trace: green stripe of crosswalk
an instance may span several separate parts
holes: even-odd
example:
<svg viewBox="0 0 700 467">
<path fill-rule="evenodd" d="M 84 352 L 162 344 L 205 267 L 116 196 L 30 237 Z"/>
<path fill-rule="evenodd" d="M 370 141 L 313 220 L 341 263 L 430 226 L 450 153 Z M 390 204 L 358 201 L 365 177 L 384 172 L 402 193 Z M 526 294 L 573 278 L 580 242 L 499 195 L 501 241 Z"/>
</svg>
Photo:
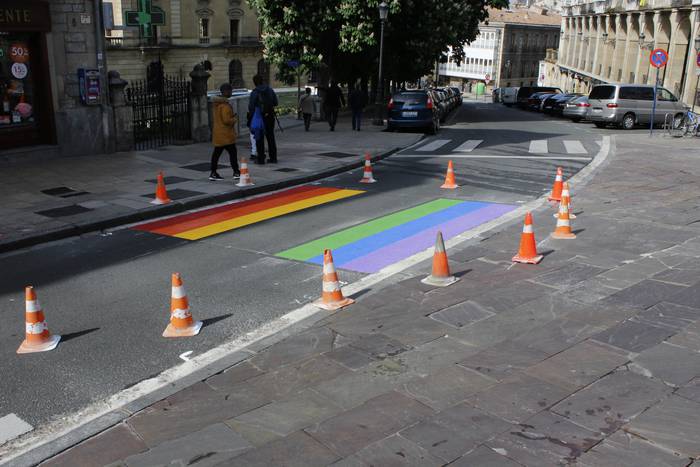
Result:
<svg viewBox="0 0 700 467">
<path fill-rule="evenodd" d="M 319 255 L 326 249 L 336 249 L 348 244 L 386 230 L 461 203 L 461 200 L 439 199 L 418 206 L 376 219 L 372 221 L 350 228 L 341 231 L 305 244 L 280 252 L 276 256 L 303 261 Z"/>
</svg>

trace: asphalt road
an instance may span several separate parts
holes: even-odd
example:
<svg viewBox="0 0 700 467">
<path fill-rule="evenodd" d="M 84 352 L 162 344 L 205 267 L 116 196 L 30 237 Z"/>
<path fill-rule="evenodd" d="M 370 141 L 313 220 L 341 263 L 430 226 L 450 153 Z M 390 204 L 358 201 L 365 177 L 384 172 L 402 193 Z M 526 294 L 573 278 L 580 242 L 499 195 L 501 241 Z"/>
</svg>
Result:
<svg viewBox="0 0 700 467">
<path fill-rule="evenodd" d="M 439 198 L 518 204 L 536 198 L 549 189 L 557 166 L 562 166 L 567 176 L 581 170 L 597 152 L 602 135 L 594 128 L 488 103 L 467 102 L 450 118 L 438 135 L 432 136 L 375 166 L 376 185 L 360 185 L 361 170 L 324 180 L 320 185 L 366 191 L 362 194 L 199 240 L 190 241 L 126 229 L 74 238 L 0 256 L 0 375 L 0 417 L 12 413 L 35 426 L 98 401 L 181 362 L 179 355 L 190 350 L 193 356 L 252 330 L 320 296 L 321 268 L 317 265 L 279 258 L 274 254 L 363 222 Z M 14 353 L 23 338 L 24 300 L 23 289 L 26 284 L 34 284 L 52 332 L 65 336 L 53 352 L 19 356 Z M 169 317 L 170 273 L 181 272 L 195 318 L 206 321 L 200 336 L 186 339 L 165 339 L 160 337 Z M 459 190 L 440 190 L 449 158 L 454 161 Z M 352 282 L 362 277 L 362 273 L 340 270 L 341 281 Z"/>
</svg>

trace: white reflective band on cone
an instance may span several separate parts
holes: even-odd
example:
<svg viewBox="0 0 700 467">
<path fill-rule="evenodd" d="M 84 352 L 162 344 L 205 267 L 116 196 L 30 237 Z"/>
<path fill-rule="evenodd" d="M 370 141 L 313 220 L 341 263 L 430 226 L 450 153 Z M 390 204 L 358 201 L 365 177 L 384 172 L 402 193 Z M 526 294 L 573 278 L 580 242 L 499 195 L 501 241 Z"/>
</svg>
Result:
<svg viewBox="0 0 700 467">
<path fill-rule="evenodd" d="M 339 291 L 340 287 L 338 282 L 325 282 L 324 280 L 322 287 L 323 292 L 332 292 Z"/>
<path fill-rule="evenodd" d="M 336 272 L 334 267 L 333 263 L 325 264 L 324 262 L 323 269 L 323 274 L 329 274 L 334 273 Z"/>
<path fill-rule="evenodd" d="M 523 233 L 533 233 L 533 228 L 531 224 L 525 224 L 523 228 Z"/>
<path fill-rule="evenodd" d="M 569 220 L 565 220 L 559 219 L 557 223 L 557 227 L 562 226 L 570 226 L 570 224 Z"/>
<path fill-rule="evenodd" d="M 186 297 L 186 293 L 183 286 L 174 286 L 173 285 L 171 294 L 172 298 L 174 298 L 178 299 Z"/>
<path fill-rule="evenodd" d="M 29 300 L 25 302 L 26 304 L 26 312 L 37 312 L 42 311 L 41 308 L 40 304 L 38 300 L 34 300 L 30 301 Z"/>
<path fill-rule="evenodd" d="M 191 316 L 189 309 L 183 309 L 185 310 L 180 309 L 176 309 L 171 312 L 171 316 L 175 318 L 181 319 L 185 319 Z"/>
<path fill-rule="evenodd" d="M 39 334 L 43 333 L 44 330 L 48 329 L 48 328 L 45 322 L 39 322 L 37 323 L 25 323 L 26 325 L 26 333 L 29 334 Z"/>
</svg>

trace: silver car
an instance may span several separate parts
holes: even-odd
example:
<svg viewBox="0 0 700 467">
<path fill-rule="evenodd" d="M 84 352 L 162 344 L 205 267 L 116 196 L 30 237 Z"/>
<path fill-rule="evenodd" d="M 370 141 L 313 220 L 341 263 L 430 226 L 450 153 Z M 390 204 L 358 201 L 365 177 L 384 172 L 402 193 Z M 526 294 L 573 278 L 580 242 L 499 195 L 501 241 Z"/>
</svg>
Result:
<svg viewBox="0 0 700 467">
<path fill-rule="evenodd" d="M 579 97 L 573 97 L 569 99 L 564 103 L 563 116 L 570 119 L 575 122 L 587 119 L 590 107 L 590 104 L 587 96 L 581 96 Z"/>
<path fill-rule="evenodd" d="M 654 96 L 654 87 L 649 85 L 612 84 L 594 86 L 589 95 L 590 106 L 588 117 L 599 129 L 613 123 L 625 129 L 632 129 L 636 125 L 650 125 Z M 657 91 L 657 104 L 654 120 L 655 124 L 663 124 L 666 114 L 670 114 L 674 119 L 681 117 L 685 109 L 683 104 L 669 91 L 664 88 L 659 87 Z"/>
</svg>

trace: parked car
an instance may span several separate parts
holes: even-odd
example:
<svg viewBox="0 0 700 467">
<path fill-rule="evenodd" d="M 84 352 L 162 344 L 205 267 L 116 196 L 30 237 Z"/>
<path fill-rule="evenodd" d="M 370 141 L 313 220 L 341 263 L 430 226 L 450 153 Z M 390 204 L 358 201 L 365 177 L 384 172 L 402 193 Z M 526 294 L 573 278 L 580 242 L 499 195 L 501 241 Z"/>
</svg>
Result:
<svg viewBox="0 0 700 467">
<path fill-rule="evenodd" d="M 504 90 L 504 88 L 494 88 L 492 91 L 492 102 L 494 103 L 498 103 L 502 102 L 502 94 Z"/>
<path fill-rule="evenodd" d="M 562 113 L 563 116 L 570 119 L 575 122 L 588 119 L 589 110 L 591 106 L 587 96 L 580 96 L 565 101 Z"/>
<path fill-rule="evenodd" d="M 438 107 L 439 118 L 441 123 L 444 123 L 447 116 L 451 109 L 450 110 L 449 102 L 447 94 L 444 90 L 438 89 L 434 89 L 433 93 L 435 97 L 435 103 Z"/>
<path fill-rule="evenodd" d="M 563 112 L 568 102 L 573 101 L 581 97 L 586 97 L 581 94 L 577 93 L 571 93 L 566 95 L 568 97 L 563 97 L 556 100 L 553 109 L 551 113 L 557 116 L 563 116 Z"/>
<path fill-rule="evenodd" d="M 581 96 L 581 94 L 567 93 L 565 94 L 554 94 L 544 99 L 542 106 L 542 112 L 552 114 L 558 113 L 560 116 L 563 108 L 563 103 L 573 97 Z"/>
<path fill-rule="evenodd" d="M 650 85 L 612 84 L 594 86 L 589 95 L 590 110 L 589 118 L 597 127 L 602 128 L 610 124 L 620 125 L 624 129 L 632 129 L 636 125 L 650 125 L 654 96 L 654 87 Z M 657 103 L 654 124 L 662 124 L 666 114 L 671 114 L 675 118 L 681 118 L 686 108 L 670 91 L 660 87 L 657 91 Z"/>
<path fill-rule="evenodd" d="M 541 92 L 558 93 L 562 93 L 561 89 L 554 87 L 536 87 L 531 86 L 527 87 L 522 87 L 518 88 L 516 99 L 516 103 L 519 107 L 523 108 L 527 108 L 529 105 L 528 100 L 530 96 L 535 93 Z"/>
<path fill-rule="evenodd" d="M 517 96 L 519 89 L 518 87 L 507 87 L 502 89 L 500 99 L 503 104 L 509 107 L 517 103 Z"/>
<path fill-rule="evenodd" d="M 446 101 L 448 109 L 448 112 L 453 110 L 456 106 L 456 97 L 453 90 L 450 88 L 438 88 L 438 90 L 442 92 L 444 94 Z"/>
<path fill-rule="evenodd" d="M 530 110 L 539 111 L 542 103 L 544 99 L 554 94 L 550 92 L 537 92 L 528 97 L 526 109 Z"/>
<path fill-rule="evenodd" d="M 392 96 L 388 104 L 388 130 L 392 131 L 401 128 L 422 128 L 431 134 L 435 134 L 439 129 L 441 116 L 437 101 L 437 97 L 432 90 L 412 90 L 398 92 Z"/>
<path fill-rule="evenodd" d="M 463 98 L 462 91 L 457 87 L 451 87 L 455 94 L 457 102 L 457 105 L 460 106 L 463 104 Z"/>
</svg>

